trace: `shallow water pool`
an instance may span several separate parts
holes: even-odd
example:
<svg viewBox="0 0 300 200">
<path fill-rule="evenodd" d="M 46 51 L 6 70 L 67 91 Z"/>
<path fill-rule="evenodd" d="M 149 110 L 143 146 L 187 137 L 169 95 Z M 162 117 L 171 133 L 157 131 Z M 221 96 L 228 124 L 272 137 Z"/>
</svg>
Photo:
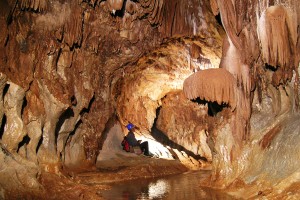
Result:
<svg viewBox="0 0 300 200">
<path fill-rule="evenodd" d="M 201 199 L 226 200 L 235 199 L 228 195 L 209 188 L 201 187 L 198 181 L 205 178 L 209 175 L 209 171 L 195 171 L 182 174 L 169 176 L 161 178 L 149 179 L 143 179 L 113 184 L 111 189 L 106 191 L 101 192 L 103 198 L 110 200 L 149 200 L 147 199 L 156 200 L 162 199 L 171 200 L 197 200 Z"/>
</svg>

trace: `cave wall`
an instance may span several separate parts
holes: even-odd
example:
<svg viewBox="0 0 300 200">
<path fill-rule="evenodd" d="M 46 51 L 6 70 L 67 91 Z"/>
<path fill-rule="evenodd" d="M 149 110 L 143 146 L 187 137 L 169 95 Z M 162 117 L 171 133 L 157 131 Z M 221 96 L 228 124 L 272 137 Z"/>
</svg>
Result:
<svg viewBox="0 0 300 200">
<path fill-rule="evenodd" d="M 177 92 L 170 92 L 163 98 L 161 108 L 159 108 L 159 113 L 157 113 L 157 120 L 155 125 L 157 129 L 164 133 L 162 136 L 155 138 L 163 144 L 178 150 L 184 151 L 196 158 L 198 155 L 198 160 L 201 156 L 205 160 L 212 161 L 212 152 L 213 146 L 208 144 L 209 137 L 208 128 L 209 121 L 208 110 L 208 105 L 204 103 L 199 105 L 197 102 L 192 102 L 187 99 L 181 91 Z"/>
<path fill-rule="evenodd" d="M 297 113 L 299 92 L 298 88 L 299 46 L 299 1 L 233 1 L 224 3 L 223 1 L 211 1 L 215 9 L 215 13 L 220 12 L 222 23 L 226 32 L 226 37 L 223 44 L 223 49 L 220 67 L 229 71 L 234 77 L 238 92 L 236 98 L 237 103 L 235 113 L 231 121 L 234 126 L 229 127 L 225 126 L 223 132 L 222 129 L 218 130 L 215 138 L 217 154 L 213 159 L 214 174 L 213 179 L 222 186 L 227 186 L 236 180 L 244 173 L 248 173 L 253 166 L 251 163 L 256 163 L 255 155 L 261 154 L 266 155 L 261 147 L 262 146 L 266 147 L 277 142 L 271 143 L 277 134 L 287 134 L 282 129 L 277 117 L 288 119 L 291 113 Z M 275 115 L 272 127 L 270 124 L 266 132 L 257 131 L 251 131 L 251 127 L 256 125 L 250 123 L 253 106 L 262 105 L 263 98 L 269 98 Z M 286 155 L 286 160 L 281 162 L 287 164 L 294 159 Z M 262 156 L 264 160 L 271 165 L 272 161 L 270 157 Z M 262 138 L 258 140 L 253 136 L 259 133 Z M 255 104 L 252 104 L 254 97 L 258 99 Z M 266 116 L 263 110 L 260 115 Z M 280 158 L 277 157 L 275 162 L 279 162 Z M 280 152 L 280 156 L 288 152 Z M 276 152 L 281 151 L 276 146 Z M 218 87 L 215 83 L 212 87 Z M 198 95 L 204 94 L 199 91 Z"/>
<path fill-rule="evenodd" d="M 5 129 L 4 133 L 1 133 L 3 145 L 10 151 L 17 151 L 21 142 L 26 135 L 30 140 L 26 148 L 27 152 L 25 157 L 36 162 L 39 154 L 39 162 L 57 163 L 64 155 L 65 145 L 70 145 L 73 135 L 80 135 L 83 144 L 80 148 L 84 148 L 84 154 L 80 153 L 80 160 L 90 160 L 94 162 L 97 155 L 98 141 L 108 119 L 113 112 L 112 105 L 108 102 L 110 78 L 113 72 L 129 60 L 133 60 L 141 54 L 156 45 L 159 40 L 157 29 L 152 27 L 147 20 L 139 20 L 134 14 L 137 8 L 125 13 L 122 18 L 110 14 L 107 2 L 71 2 L 57 1 L 53 2 L 43 1 L 23 1 L 19 2 L 3 1 L 1 20 L 4 26 L 1 35 L 1 73 L 3 77 L 3 87 L 9 87 L 8 91 L 3 95 L 6 100 L 15 110 L 3 109 L 6 120 L 2 126 L 15 127 L 10 124 L 19 124 L 16 130 Z"/>
<path fill-rule="evenodd" d="M 246 0 L 226 1 L 217 0 L 205 1 L 191 1 L 143 0 L 139 1 L 107 0 L 68 1 L 26 0 L 19 1 L 3 0 L 0 4 L 0 21 L 2 25 L 0 36 L 0 91 L 1 147 L 1 157 L 5 166 L 10 166 L 10 158 L 20 165 L 40 164 L 47 171 L 59 171 L 60 165 L 94 164 L 103 141 L 103 132 L 110 117 L 116 113 L 122 125 L 132 122 L 142 130 L 150 131 L 156 118 L 156 109 L 163 105 L 162 112 L 170 105 L 162 103 L 162 99 L 171 92 L 183 89 L 184 80 L 196 71 L 219 66 L 230 73 L 235 79 L 228 84 L 237 89 L 232 118 L 220 129 L 213 131 L 216 154 L 214 158 L 214 180 L 226 180 L 220 184 L 227 185 L 244 172 L 245 167 L 239 160 L 247 162 L 244 149 L 255 134 L 250 131 L 250 122 L 253 97 L 258 97 L 258 106 L 269 94 L 263 93 L 269 89 L 275 94 L 279 87 L 286 86 L 292 81 L 288 99 L 293 101 L 291 112 L 298 108 L 298 77 L 300 38 L 300 8 L 299 1 L 270 1 Z M 272 99 L 274 110 L 286 110 L 278 107 L 286 104 L 275 95 Z M 169 134 L 169 129 L 163 121 L 165 115 L 158 119 L 159 127 Z M 214 17 L 219 13 L 225 33 Z M 212 101 L 219 95 L 204 94 Z M 261 140 L 264 147 L 272 138 Z M 35 177 L 39 170 L 34 170 L 30 177 Z M 175 139 L 178 143 L 191 148 L 182 141 Z M 280 89 L 280 94 L 284 95 L 284 89 Z M 182 124 L 173 125 L 179 129 Z"/>
<path fill-rule="evenodd" d="M 133 123 L 142 130 L 151 130 L 156 116 L 156 110 L 161 104 L 161 99 L 170 92 L 177 90 L 182 90 L 184 80 L 195 71 L 210 68 L 217 68 L 221 54 L 220 48 L 211 44 L 205 39 L 198 38 L 192 39 L 185 39 L 175 38 L 168 42 L 161 45 L 161 47 L 150 53 L 142 57 L 136 62 L 132 64 L 132 67 L 125 70 L 123 76 L 120 80 L 116 81 L 114 93 L 118 95 L 116 98 L 116 103 L 117 113 L 121 122 L 125 125 L 129 122 Z"/>
<path fill-rule="evenodd" d="M 212 15 L 208 2 L 190 1 L 97 1 L 69 1 L 25 0 L 19 1 L 1 0 L 0 17 L 2 27 L 0 35 L 0 49 L 1 99 L 0 103 L 1 131 L 1 156 L 4 166 L 11 166 L 9 159 L 17 160 L 18 165 L 26 167 L 32 165 L 47 171 L 59 173 L 61 166 L 94 165 L 103 141 L 103 132 L 110 117 L 114 115 L 116 107 L 121 123 L 132 120 L 146 129 L 151 128 L 155 116 L 154 112 L 161 98 L 168 92 L 181 87 L 184 78 L 194 70 L 200 70 L 199 62 L 207 66 L 218 66 L 221 53 L 222 37 L 224 33 Z M 146 102 L 146 106 L 153 101 L 150 107 L 147 120 L 133 118 L 130 108 L 120 106 L 127 97 L 119 87 L 129 87 L 121 84 L 127 82 L 127 78 L 133 81 L 137 77 L 143 77 L 147 80 L 157 82 L 165 78 L 166 87 L 161 90 L 157 97 L 154 93 Z M 165 50 L 177 56 L 182 65 L 176 64 L 169 55 L 164 58 Z M 146 95 L 144 88 L 129 85 L 130 90 Z M 149 53 L 161 43 L 165 43 L 162 52 Z M 23 171 L 29 177 L 35 179 L 40 170 L 33 170 L 31 174 Z M 14 167 L 10 167 L 0 173 L 7 180 L 4 174 L 16 171 Z M 192 40 L 179 38 L 183 36 L 198 38 Z M 149 76 L 139 76 L 149 69 Z M 176 55 L 178 51 L 184 51 L 180 57 Z M 170 36 L 178 39 L 169 41 Z M 155 77 L 160 70 L 161 76 Z M 154 64 L 145 63 L 145 59 Z M 147 59 L 147 54 L 154 58 Z M 131 102 L 136 105 L 136 98 Z M 14 179 L 17 185 L 20 180 Z M 137 60 L 144 55 L 144 59 Z M 210 59 L 206 57 L 211 54 Z M 38 187 L 38 183 L 33 184 Z"/>
</svg>

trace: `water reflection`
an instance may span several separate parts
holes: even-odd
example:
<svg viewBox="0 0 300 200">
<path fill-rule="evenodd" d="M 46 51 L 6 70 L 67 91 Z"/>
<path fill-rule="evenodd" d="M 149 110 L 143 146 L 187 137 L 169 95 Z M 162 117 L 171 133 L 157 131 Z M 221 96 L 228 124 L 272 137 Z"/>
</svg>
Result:
<svg viewBox="0 0 300 200">
<path fill-rule="evenodd" d="M 101 196 L 105 199 L 136 200 L 156 200 L 160 199 L 173 200 L 197 200 L 201 199 L 226 200 L 235 199 L 230 196 L 223 193 L 218 192 L 214 190 L 206 188 L 202 188 L 199 184 L 199 180 L 207 176 L 208 173 L 203 171 L 198 171 L 196 172 L 191 172 L 183 174 L 177 175 L 156 179 L 146 179 L 141 180 L 129 181 L 112 185 L 112 189 L 108 191 L 104 191 Z"/>
</svg>

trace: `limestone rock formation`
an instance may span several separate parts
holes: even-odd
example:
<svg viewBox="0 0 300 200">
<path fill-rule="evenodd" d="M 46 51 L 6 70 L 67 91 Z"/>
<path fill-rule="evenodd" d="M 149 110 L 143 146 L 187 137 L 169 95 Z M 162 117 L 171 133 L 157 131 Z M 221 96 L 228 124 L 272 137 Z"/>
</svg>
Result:
<svg viewBox="0 0 300 200">
<path fill-rule="evenodd" d="M 209 128 L 208 125 L 210 120 L 212 120 L 208 115 L 208 104 L 197 104 L 196 102 L 192 102 L 187 99 L 181 91 L 177 92 L 170 93 L 162 100 L 162 104 L 158 114 L 157 119 L 155 126 L 160 131 L 165 134 L 157 134 L 153 136 L 162 143 L 171 147 L 185 152 L 195 158 L 202 158 L 203 160 L 212 161 L 212 154 L 213 146 L 209 146 L 209 142 L 208 141 L 210 136 L 208 132 Z"/>
<path fill-rule="evenodd" d="M 190 0 L 80 0 L 76 1 L 20 0 L 1 0 L 0 5 L 0 22 L 2 26 L 0 34 L 0 164 L 0 199 L 15 194 L 14 198 L 22 198 L 28 187 L 33 192 L 43 190 L 38 179 L 41 172 L 49 172 L 61 175 L 62 170 L 84 166 L 94 169 L 98 158 L 102 157 L 101 153 L 107 138 L 108 130 L 112 127 L 110 119 L 117 117 L 124 135 L 127 122 L 136 124 L 139 136 L 159 143 L 172 152 L 176 159 L 189 160 L 194 166 L 201 167 L 206 159 L 212 166 L 212 183 L 217 187 L 229 187 L 241 182 L 249 185 L 258 183 L 264 186 L 260 189 L 288 190 L 291 185 L 298 182 L 299 171 L 297 164 L 298 154 L 288 152 L 300 152 L 295 142 L 299 140 L 298 126 L 300 47 L 300 2 L 296 0 L 268 1 L 246 0 L 227 1 L 217 0 L 204 1 Z M 253 186 L 246 195 L 254 197 L 257 188 Z M 234 193 L 238 196 L 248 188 L 244 187 Z M 215 113 L 210 117 L 209 112 Z"/>
<path fill-rule="evenodd" d="M 185 93 L 185 96 L 189 99 L 195 99 L 198 97 L 212 102 L 215 101 L 220 105 L 224 103 L 230 105 L 233 111 L 236 107 L 237 102 L 237 84 L 234 79 L 233 75 L 226 70 L 222 68 L 218 69 L 209 69 L 200 71 L 192 75 L 185 80 L 183 89 Z"/>
<path fill-rule="evenodd" d="M 177 90 L 182 90 L 183 86 L 183 81 L 195 70 L 204 69 L 204 66 L 214 67 L 215 62 L 212 62 L 218 58 L 218 51 L 209 50 L 206 43 L 199 41 L 196 44 L 194 41 L 186 40 L 178 40 L 165 44 L 164 46 L 148 55 L 143 57 L 136 63 L 134 63 L 136 66 L 124 71 L 124 78 L 120 79 L 122 87 L 120 89 L 120 94 L 116 103 L 117 111 L 121 121 L 124 125 L 131 122 L 141 129 L 150 130 L 156 116 L 156 110 L 160 105 L 161 99 L 169 92 Z M 192 48 L 196 48 L 192 45 L 196 45 L 205 52 L 197 56 L 201 59 L 193 59 L 188 55 Z M 208 63 L 207 63 L 206 59 L 213 61 Z"/>
</svg>

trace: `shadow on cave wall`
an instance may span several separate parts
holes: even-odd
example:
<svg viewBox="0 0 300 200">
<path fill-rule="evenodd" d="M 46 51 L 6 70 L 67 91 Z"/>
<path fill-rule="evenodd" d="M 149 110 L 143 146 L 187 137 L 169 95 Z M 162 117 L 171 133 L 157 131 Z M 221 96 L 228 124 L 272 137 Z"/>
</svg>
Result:
<svg viewBox="0 0 300 200">
<path fill-rule="evenodd" d="M 228 104 L 221 104 L 223 105 L 218 104 L 215 100 L 214 102 L 203 100 L 198 97 L 198 98 L 192 100 L 192 102 L 194 102 L 198 104 L 204 105 L 207 104 L 208 108 L 208 115 L 212 117 L 216 116 L 217 114 L 223 110 L 223 109 L 228 107 Z"/>
<path fill-rule="evenodd" d="M 1 124 L 0 131 L 0 140 L 1 140 L 3 135 L 5 126 L 7 121 L 6 115 L 7 114 L 3 113 Z M 2 99 L 3 103 L 4 102 L 4 98 L 6 94 L 7 93 L 10 86 L 9 84 L 6 84 L 3 90 Z"/>
<path fill-rule="evenodd" d="M 151 136 L 160 143 L 164 145 L 164 146 L 168 146 L 172 148 L 172 149 L 176 149 L 180 151 L 184 151 L 187 155 L 192 157 L 196 159 L 197 160 L 201 159 L 202 160 L 207 161 L 207 159 L 206 158 L 201 156 L 202 155 L 197 155 L 192 152 L 188 150 L 184 147 L 176 143 L 171 140 L 160 130 L 156 127 L 156 123 L 159 116 L 159 114 L 161 107 L 158 107 L 156 111 L 156 117 L 154 121 L 153 125 L 151 129 Z M 174 157 L 174 154 L 173 155 Z"/>
</svg>

